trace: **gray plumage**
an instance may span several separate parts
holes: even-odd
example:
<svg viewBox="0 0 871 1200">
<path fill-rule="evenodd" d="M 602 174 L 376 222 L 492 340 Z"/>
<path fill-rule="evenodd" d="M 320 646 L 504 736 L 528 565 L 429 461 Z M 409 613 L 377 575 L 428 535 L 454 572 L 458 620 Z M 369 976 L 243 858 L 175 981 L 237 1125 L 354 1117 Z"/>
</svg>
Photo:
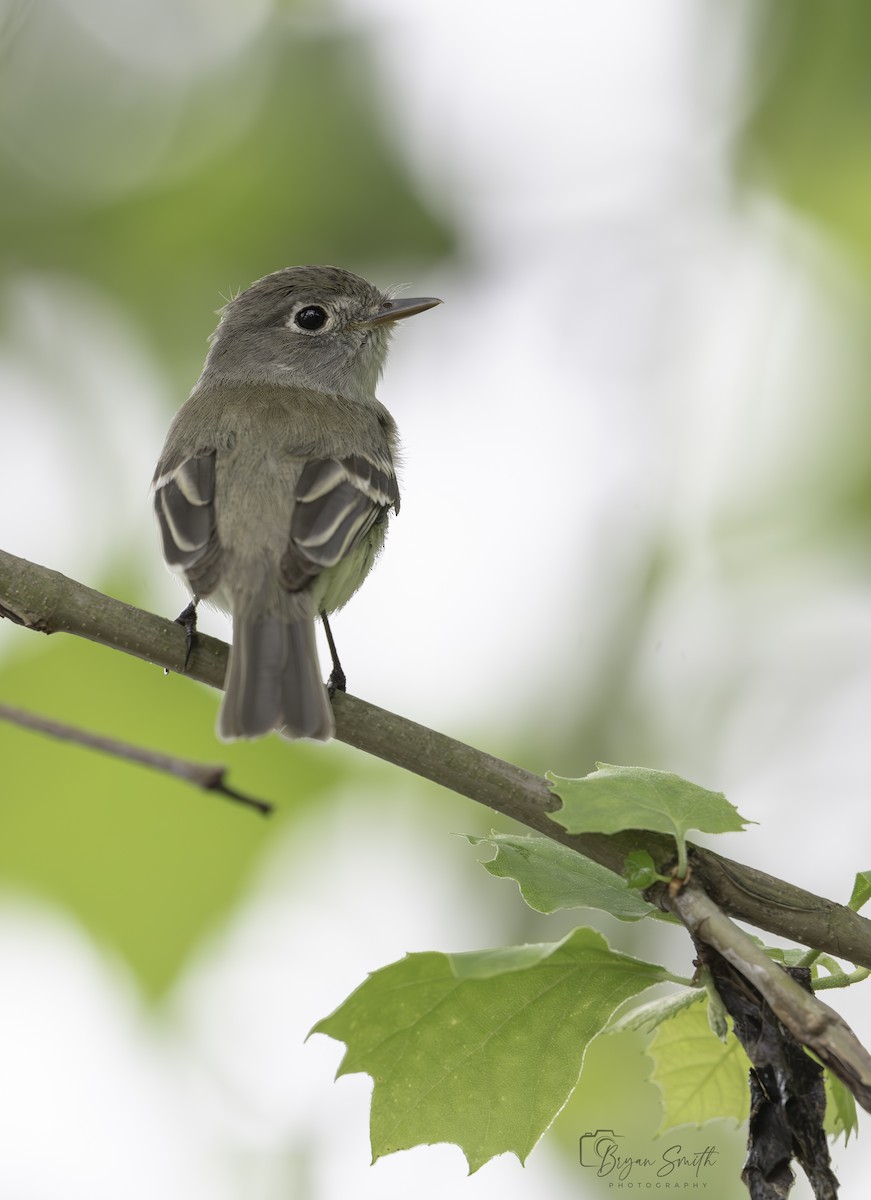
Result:
<svg viewBox="0 0 871 1200">
<path fill-rule="evenodd" d="M 332 711 L 319 668 L 314 631 L 315 616 L 342 607 L 360 586 L 384 543 L 389 510 L 400 510 L 395 465 L 398 442 L 395 422 L 375 395 L 393 321 L 439 304 L 435 299 L 394 300 L 357 276 L 335 267 L 293 267 L 265 276 L 225 306 L 199 381 L 172 423 L 154 478 L 155 504 L 166 562 L 182 573 L 194 598 L 210 600 L 233 615 L 234 634 L 217 733 L 223 739 L 256 737 L 278 728 L 287 737 L 329 738 L 335 732 Z"/>
</svg>

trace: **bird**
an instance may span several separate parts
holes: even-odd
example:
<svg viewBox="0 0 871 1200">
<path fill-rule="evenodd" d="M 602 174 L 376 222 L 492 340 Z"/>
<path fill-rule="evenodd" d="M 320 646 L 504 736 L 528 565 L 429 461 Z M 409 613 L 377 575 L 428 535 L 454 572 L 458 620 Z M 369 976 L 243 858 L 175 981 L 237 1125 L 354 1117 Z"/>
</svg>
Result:
<svg viewBox="0 0 871 1200">
<path fill-rule="evenodd" d="M 340 267 L 308 265 L 283 268 L 256 281 L 222 307 L 201 374 L 170 426 L 151 484 L 165 563 L 182 576 L 193 599 L 178 621 L 188 624 L 189 648 L 194 635 L 197 603 L 207 601 L 232 616 L 233 636 L 216 734 L 222 741 L 257 738 L 277 729 L 284 737 L 328 740 L 336 733 L 330 691 L 346 686 L 327 618 L 356 593 L 383 547 L 390 514 L 401 509 L 396 467 L 399 443 L 396 421 L 375 396 L 394 323 L 442 303 L 435 297 L 401 298 Z M 322 680 L 315 637 L 315 618 L 323 619 L 333 659 L 329 690 Z"/>
</svg>

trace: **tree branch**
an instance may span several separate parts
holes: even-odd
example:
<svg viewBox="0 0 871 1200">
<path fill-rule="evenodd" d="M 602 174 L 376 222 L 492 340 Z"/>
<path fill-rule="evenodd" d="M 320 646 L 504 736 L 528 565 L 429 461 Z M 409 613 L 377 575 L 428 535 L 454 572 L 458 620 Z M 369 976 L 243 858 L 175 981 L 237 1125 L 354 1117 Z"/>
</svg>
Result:
<svg viewBox="0 0 871 1200">
<path fill-rule="evenodd" d="M 0 703 L 0 719 L 31 731 L 76 744 L 121 759 L 164 772 L 207 791 L 210 791 L 265 815 L 272 814 L 274 806 L 268 802 L 245 795 L 229 787 L 225 782 L 226 768 L 222 766 L 198 763 L 87 731 Z"/>
<path fill-rule="evenodd" d="M 632 830 L 616 834 L 571 835 L 548 817 L 561 803 L 541 777 L 349 695 L 337 694 L 333 702 L 339 740 L 447 787 L 564 844 L 621 875 L 627 853 L 646 848 L 664 874 L 676 856 L 673 840 L 660 834 Z M 184 632 L 178 624 L 106 596 L 53 571 L 0 551 L 0 615 L 42 633 L 65 632 L 84 637 L 179 673 L 183 671 L 185 652 Z M 696 881 L 725 913 L 764 929 L 842 958 L 853 964 L 871 967 L 871 922 L 851 910 L 764 873 L 693 845 L 689 860 Z M 218 640 L 198 633 L 187 675 L 219 689 L 223 687 L 228 647 Z"/>
<path fill-rule="evenodd" d="M 672 896 L 666 889 L 666 906 L 684 923 L 696 943 L 702 942 L 712 947 L 745 978 L 763 998 L 777 1017 L 798 1042 L 814 1051 L 820 1060 L 840 1078 L 866 1110 L 871 1111 L 871 1058 L 850 1027 L 836 1011 L 805 990 L 724 914 L 702 890 L 691 881 Z"/>
</svg>

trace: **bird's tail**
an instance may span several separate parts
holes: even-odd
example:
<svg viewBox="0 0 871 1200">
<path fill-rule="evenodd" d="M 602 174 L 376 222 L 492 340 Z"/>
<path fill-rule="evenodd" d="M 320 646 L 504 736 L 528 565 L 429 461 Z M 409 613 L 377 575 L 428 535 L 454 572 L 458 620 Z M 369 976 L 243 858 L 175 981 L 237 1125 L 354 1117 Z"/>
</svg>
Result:
<svg viewBox="0 0 871 1200">
<path fill-rule="evenodd" d="M 218 720 L 218 736 L 223 740 L 259 737 L 277 728 L 289 739 L 308 738 L 327 740 L 333 736 L 335 729 L 330 701 L 321 677 L 312 617 L 288 621 L 275 616 L 255 619 L 236 617 L 234 621 L 234 631 L 225 686 L 225 694 Z"/>
</svg>

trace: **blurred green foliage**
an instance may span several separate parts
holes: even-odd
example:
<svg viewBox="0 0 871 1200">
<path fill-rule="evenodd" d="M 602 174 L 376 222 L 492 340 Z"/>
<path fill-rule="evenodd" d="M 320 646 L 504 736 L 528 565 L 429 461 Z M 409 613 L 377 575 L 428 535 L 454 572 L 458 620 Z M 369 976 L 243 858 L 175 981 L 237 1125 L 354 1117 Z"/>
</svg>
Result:
<svg viewBox="0 0 871 1200">
<path fill-rule="evenodd" d="M 229 785 L 249 795 L 277 802 L 276 812 L 268 818 L 168 776 L 6 725 L 0 725 L 0 755 L 3 765 L 3 802 L 0 806 L 0 877 L 4 886 L 49 899 L 83 922 L 98 940 L 122 956 L 153 996 L 163 990 L 201 936 L 242 896 L 262 852 L 302 810 L 325 800 L 347 772 L 344 757 L 271 739 L 255 745 L 221 746 L 213 735 L 217 697 L 195 683 L 136 660 L 74 638 L 54 637 L 46 645 L 22 631 L 21 653 L 3 666 L 2 688 L 19 706 L 134 743 L 202 762 L 227 764 Z"/>
<path fill-rule="evenodd" d="M 333 23 L 326 5 L 315 21 L 296 19 L 302 5 L 156 6 L 129 0 L 113 8 L 51 0 L 37 4 L 13 2 L 0 10 L 0 281 L 32 271 L 81 277 L 102 287 L 140 326 L 177 385 L 179 404 L 200 367 L 219 301 L 271 270 L 297 262 L 337 262 L 352 268 L 430 261 L 448 251 L 451 236 L 416 193 L 380 116 L 364 32 L 352 37 Z M 53 638 L 46 645 L 23 631 L 0 675 L 2 694 L 17 704 L 109 735 L 229 767 L 231 787 L 279 802 L 279 812 L 270 821 L 165 777 L 5 726 L 0 727 L 3 791 L 0 809 L 0 879 L 5 887 L 47 898 L 84 923 L 97 939 L 123 956 L 152 996 L 163 991 L 198 940 L 240 898 L 263 851 L 301 809 L 324 798 L 348 772 L 346 757 L 271 740 L 253 746 L 220 747 L 213 734 L 216 699 L 190 682 L 74 639 Z M 116 595 L 135 599 L 141 566 L 106 587 Z M 157 538 L 148 548 L 154 571 L 161 571 Z"/>
<path fill-rule="evenodd" d="M 150 331 L 155 348 L 187 377 L 198 372 L 218 301 L 278 267 L 301 262 L 335 262 L 345 266 L 430 260 L 449 250 L 450 234 L 416 194 L 379 116 L 365 40 L 334 31 L 293 25 L 291 7 L 273 12 L 250 42 L 220 61 L 172 75 L 166 63 L 136 62 L 131 44 L 127 61 L 80 27 L 64 4 L 22 6 L 19 21 L 0 33 L 0 106 L 5 134 L 0 140 L 0 272 L 40 268 L 81 274 L 116 294 Z"/>
<path fill-rule="evenodd" d="M 737 174 L 745 184 L 777 193 L 789 208 L 801 214 L 839 245 L 842 261 L 867 282 L 871 274 L 871 72 L 867 58 L 871 33 L 871 7 L 863 0 L 839 0 L 836 4 L 820 5 L 811 0 L 773 0 L 759 14 L 761 24 L 751 58 L 750 94 L 755 100 L 737 150 Z M 855 311 L 844 314 L 854 366 L 848 386 L 838 379 L 838 404 L 849 404 L 849 432 L 835 431 L 834 454 L 819 454 L 814 468 L 823 478 L 794 478 L 795 495 L 786 498 L 796 508 L 805 506 L 801 521 L 810 541 L 818 545 L 852 535 L 866 540 L 871 522 L 871 458 L 867 453 L 871 407 L 871 364 L 867 336 L 867 299 L 855 294 L 848 298 Z M 817 260 L 816 267 L 823 287 L 832 264 Z M 844 415 L 839 412 L 834 419 L 844 425 Z"/>
<path fill-rule="evenodd" d="M 776 0 L 768 5 L 756 51 L 756 74 L 760 97 L 741 142 L 741 168 L 746 175 L 777 189 L 790 206 L 805 212 L 849 243 L 852 262 L 871 274 L 871 77 L 867 51 L 871 38 L 871 7 L 863 0 L 842 0 L 823 6 L 813 0 Z"/>
</svg>

